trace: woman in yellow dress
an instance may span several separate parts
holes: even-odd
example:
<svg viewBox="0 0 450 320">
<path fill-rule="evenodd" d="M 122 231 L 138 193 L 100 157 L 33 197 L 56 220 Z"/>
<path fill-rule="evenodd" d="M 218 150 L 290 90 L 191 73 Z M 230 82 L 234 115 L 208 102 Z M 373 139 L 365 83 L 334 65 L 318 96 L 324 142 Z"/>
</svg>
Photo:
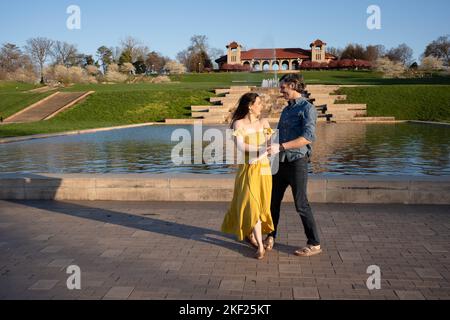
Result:
<svg viewBox="0 0 450 320">
<path fill-rule="evenodd" d="M 235 181 L 233 200 L 222 224 L 222 232 L 235 235 L 239 241 L 245 240 L 258 249 L 255 255 L 256 259 L 263 259 L 265 254 L 262 238 L 262 234 L 270 234 L 274 229 L 270 208 L 271 204 L 272 178 L 268 156 L 266 150 L 268 140 L 273 133 L 267 119 L 260 119 L 262 109 L 261 98 L 255 93 L 247 93 L 241 97 L 239 104 L 232 118 L 231 126 L 239 152 L 243 152 L 245 156 L 245 162 L 239 166 Z"/>
</svg>

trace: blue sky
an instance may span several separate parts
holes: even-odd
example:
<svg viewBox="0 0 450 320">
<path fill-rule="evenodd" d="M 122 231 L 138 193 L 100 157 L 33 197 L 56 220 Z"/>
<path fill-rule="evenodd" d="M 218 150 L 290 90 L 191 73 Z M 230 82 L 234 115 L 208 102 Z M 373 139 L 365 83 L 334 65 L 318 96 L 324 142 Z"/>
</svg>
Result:
<svg viewBox="0 0 450 320">
<path fill-rule="evenodd" d="M 317 38 L 324 40 L 329 46 L 342 47 L 351 42 L 365 44 L 382 44 L 389 48 L 404 42 L 413 48 L 415 59 L 421 54 L 428 43 L 440 36 L 450 33 L 450 1 L 446 0 L 411 1 L 403 0 L 370 0 L 310 1 L 288 0 L 281 1 L 249 0 L 164 0 L 130 0 L 126 1 L 110 0 L 16 0 L 10 1 L 0 0 L 0 43 L 11 42 L 22 46 L 28 38 L 41 36 L 76 44 L 80 51 L 89 54 L 93 54 L 100 45 L 119 46 L 120 40 L 129 35 L 137 38 L 146 44 L 151 49 L 173 58 L 176 53 L 188 47 L 190 37 L 195 34 L 208 35 L 210 46 L 224 49 L 226 44 L 234 40 L 239 42 L 247 48 L 294 47 L 308 48 L 310 42 Z M 367 8 L 371 3 L 381 7 L 382 30 L 371 30 L 366 28 Z M 81 30 L 67 30 L 66 23 L 68 16 L 66 10 L 69 5 L 78 5 L 81 9 Z"/>
</svg>

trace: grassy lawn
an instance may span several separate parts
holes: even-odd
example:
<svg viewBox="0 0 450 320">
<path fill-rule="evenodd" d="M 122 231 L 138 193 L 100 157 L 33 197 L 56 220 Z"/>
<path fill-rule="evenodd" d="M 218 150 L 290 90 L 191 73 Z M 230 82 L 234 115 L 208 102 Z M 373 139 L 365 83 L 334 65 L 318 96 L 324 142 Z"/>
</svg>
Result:
<svg viewBox="0 0 450 320">
<path fill-rule="evenodd" d="M 437 75 L 431 78 L 403 79 L 384 79 L 380 73 L 369 71 L 301 71 L 307 84 L 349 84 L 372 85 L 416 84 L 450 84 L 450 77 L 446 77 Z M 172 81 L 178 81 L 183 84 L 192 83 L 202 84 L 203 83 L 210 83 L 215 85 L 215 87 L 226 87 L 232 85 L 261 85 L 262 80 L 272 78 L 276 75 L 272 73 L 241 73 L 232 72 L 228 73 L 194 74 L 171 76 Z M 278 73 L 278 77 L 282 76 Z"/>
<path fill-rule="evenodd" d="M 36 85 L 11 81 L 0 81 L 0 93 L 13 92 L 21 92 L 38 88 L 40 87 L 40 85 Z"/>
<path fill-rule="evenodd" d="M 63 89 L 62 91 L 94 91 L 96 92 L 75 107 L 60 114 L 49 121 L 23 124 L 0 125 L 0 137 L 7 137 L 95 128 L 150 122 L 162 121 L 167 118 L 190 118 L 189 105 L 207 105 L 209 97 L 214 96 L 212 89 L 237 85 L 260 85 L 261 81 L 275 76 L 267 73 L 213 73 L 211 74 L 190 74 L 171 77 L 173 82 L 164 84 L 112 84 L 78 85 Z M 409 119 L 439 121 L 450 121 L 450 77 L 435 77 L 427 79 L 382 79 L 380 75 L 374 72 L 358 71 L 303 71 L 307 84 L 355 84 L 380 85 L 376 87 L 350 88 L 342 88 L 340 93 L 348 95 L 348 103 L 367 103 L 369 116 L 394 116 L 398 119 Z M 6 82 L 0 82 L 0 114 L 4 118 L 41 99 L 51 93 L 35 94 L 22 92 L 35 88 L 31 85 Z"/>
<path fill-rule="evenodd" d="M 39 87 L 39 86 L 14 82 L 0 82 L 0 116 L 4 119 L 10 116 L 28 106 L 44 98 L 51 93 L 34 93 L 24 92 Z"/>
<path fill-rule="evenodd" d="M 50 133 L 95 128 L 162 121 L 167 118 L 190 118 L 190 105 L 207 105 L 209 97 L 213 96 L 213 93 L 205 89 L 191 89 L 176 85 L 159 85 L 145 84 L 123 85 L 79 85 L 68 88 L 67 90 L 74 91 L 92 90 L 97 91 L 75 107 L 70 109 L 47 121 L 22 124 L 10 124 L 0 126 L 0 137 L 7 137 L 46 133 Z"/>
<path fill-rule="evenodd" d="M 347 99 L 344 103 L 366 103 L 368 106 L 368 116 L 393 116 L 400 120 L 413 120 L 450 122 L 450 85 L 394 85 L 390 86 L 363 87 L 351 88 L 341 88 L 338 93 L 347 95 Z"/>
</svg>

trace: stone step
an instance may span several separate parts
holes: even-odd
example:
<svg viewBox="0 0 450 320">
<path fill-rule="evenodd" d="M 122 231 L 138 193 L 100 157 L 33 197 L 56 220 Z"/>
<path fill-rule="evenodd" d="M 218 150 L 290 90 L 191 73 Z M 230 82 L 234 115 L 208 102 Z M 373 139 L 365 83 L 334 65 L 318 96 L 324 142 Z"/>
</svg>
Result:
<svg viewBox="0 0 450 320">
<path fill-rule="evenodd" d="M 364 108 L 360 108 L 344 107 L 339 107 L 336 105 L 328 105 L 327 108 L 328 112 L 332 113 L 350 111 L 350 112 L 359 111 L 365 111 L 368 109 Z"/>
<path fill-rule="evenodd" d="M 254 89 L 250 88 L 242 88 L 238 89 L 230 89 L 229 92 L 225 93 L 226 94 L 241 94 L 241 95 L 252 91 Z"/>
<path fill-rule="evenodd" d="M 382 122 L 384 121 L 389 122 L 396 121 L 396 118 L 394 117 L 356 117 L 351 120 L 353 121 L 369 121 L 378 122 L 378 121 Z"/>
<path fill-rule="evenodd" d="M 333 114 L 333 119 L 338 120 L 349 120 L 360 117 L 365 117 L 367 116 L 367 112 L 365 111 L 353 111 L 347 112 L 349 111 L 345 112 L 341 112 L 337 113 L 335 112 L 331 112 L 329 113 Z"/>
<path fill-rule="evenodd" d="M 196 118 L 212 120 L 223 121 L 227 118 L 228 115 L 221 115 L 205 113 L 204 114 L 199 116 L 200 117 L 194 117 Z"/>
<path fill-rule="evenodd" d="M 307 89 L 310 90 L 323 90 L 327 89 L 332 90 L 336 90 L 340 88 L 340 85 L 329 85 L 311 84 L 307 84 Z"/>
<path fill-rule="evenodd" d="M 194 112 L 229 112 L 230 110 L 230 109 L 221 105 L 216 105 L 212 106 L 200 107 L 201 106 L 193 107 L 191 105 L 191 111 Z"/>
<path fill-rule="evenodd" d="M 230 91 L 229 87 L 228 89 L 216 89 L 215 92 L 216 95 L 226 94 L 230 92 Z"/>
<path fill-rule="evenodd" d="M 209 108 L 209 113 L 220 114 L 226 113 L 230 113 L 230 109 L 225 107 L 217 106 L 219 107 L 213 107 Z"/>
<path fill-rule="evenodd" d="M 165 123 L 167 124 L 176 125 L 186 125 L 193 124 L 197 121 L 200 121 L 197 119 L 165 119 Z"/>
<path fill-rule="evenodd" d="M 255 88 L 255 86 L 231 86 L 230 89 L 230 91 L 248 90 L 252 90 L 250 89 Z"/>
<path fill-rule="evenodd" d="M 175 125 L 193 125 L 197 123 L 208 124 L 223 124 L 226 122 L 221 119 L 166 119 L 164 124 Z"/>
<path fill-rule="evenodd" d="M 332 94 L 337 91 L 333 89 L 312 89 L 307 86 L 306 91 L 312 94 Z"/>
<path fill-rule="evenodd" d="M 319 99 L 314 99 L 316 100 L 312 103 L 317 106 L 326 104 L 327 105 L 331 105 L 335 103 L 337 101 L 333 98 L 317 98 Z"/>
<path fill-rule="evenodd" d="M 231 113 L 227 110 L 210 110 L 207 112 L 193 112 L 192 111 L 191 116 L 195 118 L 198 117 L 202 117 L 221 116 L 227 116 Z"/>
<path fill-rule="evenodd" d="M 236 101 L 237 103 L 238 99 L 234 99 L 223 97 L 211 97 L 210 100 L 211 103 L 223 102 L 224 101 L 229 102 Z"/>
<path fill-rule="evenodd" d="M 367 110 L 367 105 L 365 104 L 330 104 L 329 103 L 328 108 L 332 108 L 350 110 Z"/>
<path fill-rule="evenodd" d="M 203 118 L 204 116 L 205 115 L 209 113 L 210 112 L 192 112 L 191 115 L 192 118 Z"/>
<path fill-rule="evenodd" d="M 322 94 L 312 94 L 311 93 L 310 98 L 321 99 L 327 99 L 342 100 L 346 100 L 347 98 L 347 96 L 345 95 L 336 95 L 324 94 L 320 93 Z"/>
<path fill-rule="evenodd" d="M 191 106 L 191 111 L 198 112 L 204 111 L 208 111 L 211 106 L 209 105 L 205 105 L 207 106 Z"/>
</svg>

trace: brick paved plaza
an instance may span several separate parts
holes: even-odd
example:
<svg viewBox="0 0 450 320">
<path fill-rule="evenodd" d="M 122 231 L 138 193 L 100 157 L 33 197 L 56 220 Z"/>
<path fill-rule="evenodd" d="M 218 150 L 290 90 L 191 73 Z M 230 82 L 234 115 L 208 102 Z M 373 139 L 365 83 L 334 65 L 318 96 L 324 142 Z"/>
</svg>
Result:
<svg viewBox="0 0 450 320">
<path fill-rule="evenodd" d="M 0 299 L 450 299 L 450 206 L 360 205 L 313 204 L 323 242 L 324 254 L 309 258 L 299 258 L 290 254 L 305 242 L 301 224 L 292 204 L 285 204 L 281 219 L 280 237 L 274 251 L 270 252 L 262 262 L 253 258 L 254 250 L 218 232 L 228 203 L 112 202 L 0 201 Z M 74 264 L 81 268 L 81 290 L 68 291 L 66 267 Z M 381 267 L 381 290 L 367 290 L 367 268 L 370 264 Z"/>
</svg>

